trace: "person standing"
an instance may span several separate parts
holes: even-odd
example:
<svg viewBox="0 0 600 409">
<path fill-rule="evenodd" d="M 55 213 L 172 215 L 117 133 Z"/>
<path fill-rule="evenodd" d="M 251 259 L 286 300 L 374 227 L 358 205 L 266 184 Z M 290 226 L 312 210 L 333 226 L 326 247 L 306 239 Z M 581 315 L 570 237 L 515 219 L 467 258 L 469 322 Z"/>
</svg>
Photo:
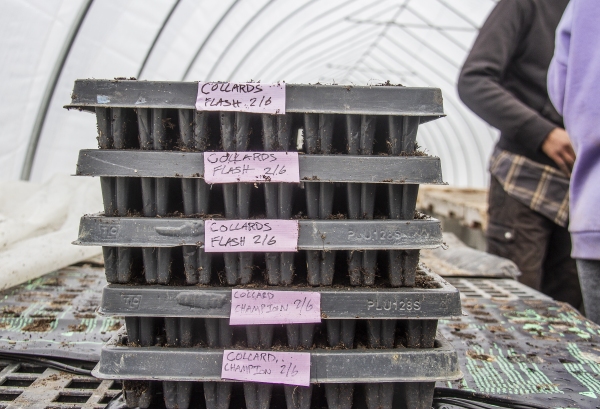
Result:
<svg viewBox="0 0 600 409">
<path fill-rule="evenodd" d="M 563 114 L 566 127 L 571 137 L 577 159 L 574 164 L 570 188 L 570 230 L 573 244 L 572 255 L 577 261 L 586 316 L 596 323 L 600 324 L 600 216 L 597 209 L 600 204 L 600 11 L 600 0 L 571 0 L 556 31 L 556 45 L 554 55 L 548 72 L 548 90 L 551 100 L 559 113 Z"/>
<path fill-rule="evenodd" d="M 568 194 L 569 178 L 575 157 L 568 134 L 563 128 L 562 119 L 549 100 L 546 85 L 548 67 L 553 54 L 555 30 L 569 0 L 500 0 L 482 27 L 461 71 L 458 82 L 459 96 L 468 107 L 488 123 L 501 131 L 501 135 L 490 160 L 491 177 L 488 209 L 487 252 L 513 260 L 522 272 L 519 281 L 560 301 L 568 302 L 578 309 L 581 304 L 581 296 L 575 262 L 570 256 L 571 242 L 568 230 Z"/>
</svg>

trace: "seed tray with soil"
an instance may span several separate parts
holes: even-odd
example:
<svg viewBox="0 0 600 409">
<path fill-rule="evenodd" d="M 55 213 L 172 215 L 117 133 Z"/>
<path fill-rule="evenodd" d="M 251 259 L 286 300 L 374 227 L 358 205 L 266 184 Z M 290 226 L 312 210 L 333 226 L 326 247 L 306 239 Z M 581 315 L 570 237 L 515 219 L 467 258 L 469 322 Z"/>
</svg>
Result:
<svg viewBox="0 0 600 409">
<path fill-rule="evenodd" d="M 294 351 L 319 349 L 323 350 L 417 348 L 434 348 L 438 320 L 327 320 L 319 324 L 253 325 L 230 326 L 227 319 L 201 318 L 188 318 L 126 317 L 126 337 L 122 338 L 123 346 L 141 347 L 196 348 L 266 348 L 279 351 Z"/>
<path fill-rule="evenodd" d="M 324 287 L 300 286 L 281 287 L 264 285 L 242 286 L 235 286 L 253 291 L 292 290 L 312 291 L 321 293 L 321 311 L 323 319 L 435 319 L 461 315 L 461 308 L 459 292 L 442 278 L 422 267 L 416 275 L 420 287 L 408 288 L 393 288 L 377 287 L 373 288 L 344 286 Z M 231 307 L 231 287 L 202 287 L 131 285 L 110 284 L 104 288 L 100 312 L 104 314 L 143 317 L 229 318 Z"/>
<path fill-rule="evenodd" d="M 311 354 L 311 383 L 334 383 L 357 382 L 364 383 L 456 380 L 461 377 L 456 354 L 451 345 L 438 334 L 432 348 L 395 348 L 383 349 L 379 348 L 353 349 L 301 349 Z M 122 328 L 103 348 L 100 361 L 94 371 L 94 376 L 103 379 L 190 381 L 221 381 L 221 372 L 223 348 L 181 348 L 128 346 L 126 331 Z M 266 352 L 282 349 L 260 348 L 251 349 Z M 225 349 L 237 349 L 232 346 Z"/>
<path fill-rule="evenodd" d="M 385 84 L 378 86 L 328 85 L 320 84 L 286 84 L 286 111 L 291 113 L 304 112 L 327 114 L 343 114 L 403 115 L 423 117 L 423 122 L 444 116 L 442 94 L 438 88 L 401 87 Z M 75 81 L 70 104 L 64 108 L 94 111 L 98 108 L 156 108 L 187 109 L 194 110 L 198 91 L 198 82 L 182 82 L 93 79 L 80 79 Z"/>
<path fill-rule="evenodd" d="M 293 409 L 317 407 L 338 408 L 361 408 L 365 405 L 385 409 L 400 407 L 423 409 L 431 407 L 435 382 L 458 379 L 462 376 L 457 365 L 457 355 L 440 335 L 427 349 L 402 345 L 384 346 L 384 349 L 363 347 L 359 349 L 329 348 L 296 348 L 295 351 L 309 351 L 311 355 L 311 387 L 284 386 L 249 382 L 233 382 L 220 379 L 223 350 L 218 347 L 208 348 L 197 347 L 187 348 L 134 346 L 123 329 L 103 350 L 101 360 L 92 374 L 102 379 L 122 379 L 126 403 L 131 407 L 148 408 L 152 402 L 159 403 L 161 391 L 166 408 L 188 408 L 192 399 L 203 399 L 207 409 L 235 407 L 269 407 L 271 400 L 277 401 L 278 395 L 285 396 L 286 408 Z M 261 346 L 261 340 L 256 337 L 252 348 L 261 351 L 280 351 L 290 349 L 279 345 Z M 229 344 L 223 336 L 224 332 L 214 327 L 212 342 L 221 346 Z M 248 343 L 224 347 L 228 349 L 248 348 Z"/>
<path fill-rule="evenodd" d="M 252 409 L 256 408 L 317 409 L 390 409 L 394 408 L 431 409 L 435 382 L 401 382 L 373 383 L 313 384 L 309 387 L 278 385 L 244 382 L 203 382 L 141 381 L 125 380 L 123 384 L 123 396 L 118 398 L 118 402 L 132 408 L 155 408 L 180 409 L 196 408 L 217 409 Z"/>
<path fill-rule="evenodd" d="M 271 285 L 288 285 L 306 283 L 315 286 L 329 286 L 348 276 L 351 285 L 376 286 L 380 276 L 385 278 L 390 287 L 414 286 L 420 248 L 430 248 L 440 246 L 442 239 L 440 224 L 436 219 L 419 217 L 412 220 L 299 220 L 298 253 L 208 253 L 203 250 L 204 220 L 177 218 L 107 217 L 99 216 L 84 216 L 81 220 L 79 239 L 74 243 L 84 245 L 103 245 L 107 282 L 116 283 L 179 284 L 183 285 L 214 284 L 216 280 L 225 282 L 229 285 L 257 283 L 261 281 L 253 271 L 266 271 L 266 281 Z M 217 273 L 224 270 L 223 276 Z"/>
</svg>

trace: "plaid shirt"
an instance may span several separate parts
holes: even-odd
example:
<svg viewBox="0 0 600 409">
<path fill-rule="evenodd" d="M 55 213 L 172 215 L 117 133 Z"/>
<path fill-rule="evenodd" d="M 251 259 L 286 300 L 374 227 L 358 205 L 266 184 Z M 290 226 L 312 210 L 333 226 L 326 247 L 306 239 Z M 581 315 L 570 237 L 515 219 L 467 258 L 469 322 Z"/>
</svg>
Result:
<svg viewBox="0 0 600 409">
<path fill-rule="evenodd" d="M 568 223 L 569 191 L 569 180 L 561 171 L 550 166 L 540 164 L 525 157 L 500 149 L 496 147 L 490 160 L 490 172 L 500 182 L 507 194 L 561 226 L 566 227 Z"/>
</svg>

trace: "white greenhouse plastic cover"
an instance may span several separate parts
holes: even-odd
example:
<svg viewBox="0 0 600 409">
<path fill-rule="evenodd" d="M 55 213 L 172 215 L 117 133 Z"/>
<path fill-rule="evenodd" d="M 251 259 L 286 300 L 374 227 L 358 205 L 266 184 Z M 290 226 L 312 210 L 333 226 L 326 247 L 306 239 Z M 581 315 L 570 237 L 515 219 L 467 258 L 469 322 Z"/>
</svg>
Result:
<svg viewBox="0 0 600 409">
<path fill-rule="evenodd" d="M 42 126 L 30 180 L 45 181 L 57 173 L 73 174 L 79 149 L 96 147 L 95 118 L 88 114 L 65 110 L 75 79 L 129 77 L 147 80 L 195 81 L 199 80 L 274 81 L 283 80 L 289 83 L 328 83 L 366 85 L 389 81 L 410 86 L 429 86 L 442 88 L 446 117 L 419 127 L 418 143 L 430 153 L 441 157 L 445 181 L 455 185 L 480 187 L 487 184 L 487 160 L 497 136 L 495 131 L 476 117 L 459 101 L 455 87 L 459 70 L 481 25 L 497 0 L 95 0 L 4 0 L 0 15 L 1 57 L 0 72 L 0 180 L 16 180 L 21 176 L 36 121 Z M 43 108 L 44 93 L 51 95 L 47 112 Z"/>
</svg>

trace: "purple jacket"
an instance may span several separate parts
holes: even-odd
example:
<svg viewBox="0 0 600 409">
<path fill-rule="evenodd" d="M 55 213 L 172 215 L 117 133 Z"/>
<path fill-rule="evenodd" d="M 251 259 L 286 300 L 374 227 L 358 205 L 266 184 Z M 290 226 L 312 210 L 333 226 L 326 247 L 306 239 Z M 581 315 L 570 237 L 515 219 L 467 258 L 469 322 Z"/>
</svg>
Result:
<svg viewBox="0 0 600 409">
<path fill-rule="evenodd" d="M 576 159 L 571 178 L 570 193 L 570 230 L 573 242 L 572 256 L 576 258 L 600 260 L 600 0 L 571 0 L 557 29 L 555 53 L 548 72 L 548 93 L 555 107 L 564 117 L 565 127 L 571 138 L 576 155 Z"/>
</svg>

